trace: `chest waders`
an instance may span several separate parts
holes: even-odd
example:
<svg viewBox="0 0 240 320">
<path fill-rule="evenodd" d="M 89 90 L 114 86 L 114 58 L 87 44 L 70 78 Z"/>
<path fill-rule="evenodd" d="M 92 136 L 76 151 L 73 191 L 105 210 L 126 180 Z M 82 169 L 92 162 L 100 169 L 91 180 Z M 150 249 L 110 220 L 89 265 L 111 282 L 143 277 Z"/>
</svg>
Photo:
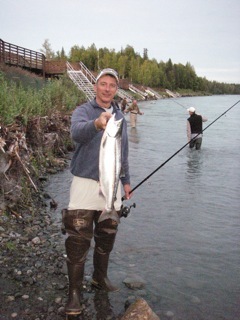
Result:
<svg viewBox="0 0 240 320">
<path fill-rule="evenodd" d="M 130 112 L 130 124 L 132 128 L 135 128 L 136 127 L 137 119 L 137 113 L 133 112 Z"/>
<path fill-rule="evenodd" d="M 101 211 L 89 210 L 72 210 L 62 209 L 62 219 L 63 225 L 62 230 L 68 234 L 65 244 L 67 259 L 67 265 L 69 281 L 69 289 L 68 300 L 65 307 L 65 313 L 71 315 L 76 315 L 81 313 L 81 299 L 82 283 L 84 275 L 84 267 L 86 259 L 91 243 L 92 236 L 94 236 L 95 245 L 93 257 L 93 262 L 94 270 L 92 278 L 92 285 L 97 288 L 109 292 L 118 291 L 119 289 L 112 284 L 107 275 L 107 272 L 110 254 L 113 248 L 118 227 L 118 225 L 115 220 L 109 219 L 98 223 L 98 221 Z"/>
</svg>

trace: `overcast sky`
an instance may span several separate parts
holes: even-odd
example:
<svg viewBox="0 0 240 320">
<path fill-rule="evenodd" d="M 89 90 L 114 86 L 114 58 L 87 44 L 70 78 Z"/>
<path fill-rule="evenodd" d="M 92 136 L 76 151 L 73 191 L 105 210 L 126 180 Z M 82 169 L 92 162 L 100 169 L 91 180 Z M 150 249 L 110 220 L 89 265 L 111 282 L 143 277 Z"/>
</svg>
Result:
<svg viewBox="0 0 240 320">
<path fill-rule="evenodd" d="M 48 39 L 54 52 L 59 51 L 63 48 L 67 54 L 72 46 L 77 45 L 87 48 L 94 43 L 98 49 L 104 47 L 118 51 L 130 44 L 135 51 L 143 55 L 143 49 L 147 47 L 149 59 L 155 58 L 158 62 L 162 61 L 166 62 L 170 58 L 174 64 L 180 63 L 185 65 L 189 61 L 194 68 L 198 76 L 205 77 L 209 80 L 231 83 L 240 83 L 240 0 L 234 0 L 43 0 L 39 1 L 27 0 L 0 0 L 0 39 L 30 49 L 38 51 L 42 48 L 44 41 Z"/>
</svg>

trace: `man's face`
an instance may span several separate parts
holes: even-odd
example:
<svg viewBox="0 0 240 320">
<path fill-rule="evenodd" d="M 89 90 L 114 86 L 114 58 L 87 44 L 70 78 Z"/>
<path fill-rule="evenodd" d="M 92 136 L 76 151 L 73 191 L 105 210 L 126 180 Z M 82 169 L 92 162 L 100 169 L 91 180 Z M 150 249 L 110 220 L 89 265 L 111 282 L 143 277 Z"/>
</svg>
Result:
<svg viewBox="0 0 240 320">
<path fill-rule="evenodd" d="M 113 99 L 116 93 L 118 88 L 116 79 L 113 77 L 109 75 L 103 75 L 98 81 L 94 87 L 95 89 L 96 95 L 96 99 L 97 103 L 101 106 L 109 107 L 111 102 Z"/>
</svg>

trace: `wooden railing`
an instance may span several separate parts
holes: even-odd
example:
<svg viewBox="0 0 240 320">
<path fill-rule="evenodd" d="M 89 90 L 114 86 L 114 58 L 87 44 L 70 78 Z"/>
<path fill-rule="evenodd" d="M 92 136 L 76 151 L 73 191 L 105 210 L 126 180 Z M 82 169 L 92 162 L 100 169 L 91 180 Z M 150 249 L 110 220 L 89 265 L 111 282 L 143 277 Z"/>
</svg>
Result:
<svg viewBox="0 0 240 320">
<path fill-rule="evenodd" d="M 8 65 L 15 66 L 23 68 L 47 78 L 50 77 L 57 77 L 67 72 L 67 68 L 66 61 L 58 60 L 47 60 L 44 54 L 12 44 L 4 41 L 0 38 L 0 63 L 4 63 Z M 79 63 L 71 63 L 72 67 L 76 70 L 80 70 L 80 66 Z"/>
<path fill-rule="evenodd" d="M 0 63 L 3 63 L 20 67 L 29 69 L 35 72 L 41 73 L 45 78 L 45 58 L 44 54 L 31 50 L 3 41 L 4 40 L 0 39 Z"/>
</svg>

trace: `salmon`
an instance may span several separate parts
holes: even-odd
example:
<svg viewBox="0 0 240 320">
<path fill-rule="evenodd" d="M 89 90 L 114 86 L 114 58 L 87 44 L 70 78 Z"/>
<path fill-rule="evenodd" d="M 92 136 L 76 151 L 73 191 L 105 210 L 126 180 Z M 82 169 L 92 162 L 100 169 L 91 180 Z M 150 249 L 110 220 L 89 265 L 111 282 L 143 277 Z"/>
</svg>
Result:
<svg viewBox="0 0 240 320">
<path fill-rule="evenodd" d="M 110 219 L 114 220 L 118 223 L 121 221 L 114 207 L 114 203 L 116 200 L 116 196 L 119 184 L 120 177 L 121 171 L 121 147 L 122 125 L 123 119 L 115 120 L 115 114 L 109 120 L 107 124 L 106 128 L 103 134 L 100 146 L 99 161 L 99 171 L 100 193 L 105 199 L 105 207 L 100 216 L 98 222 L 105 221 L 103 220 Z"/>
</svg>

